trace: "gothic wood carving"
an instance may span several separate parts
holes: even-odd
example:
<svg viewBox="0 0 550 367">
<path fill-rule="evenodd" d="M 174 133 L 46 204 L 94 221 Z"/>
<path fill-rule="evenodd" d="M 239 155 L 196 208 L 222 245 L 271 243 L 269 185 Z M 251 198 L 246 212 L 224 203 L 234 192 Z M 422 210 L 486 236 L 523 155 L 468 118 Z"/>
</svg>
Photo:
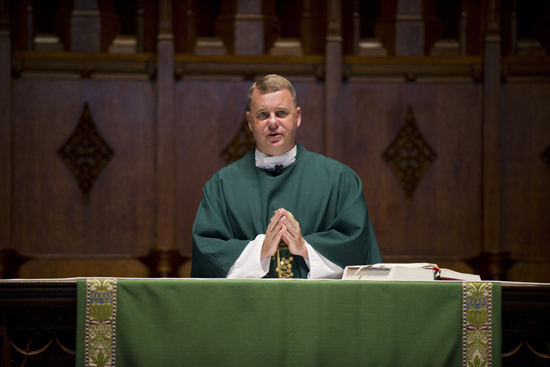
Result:
<svg viewBox="0 0 550 367">
<path fill-rule="evenodd" d="M 389 165 L 397 177 L 400 183 L 408 204 L 412 202 L 414 192 L 421 178 L 436 159 L 437 155 L 426 141 L 419 130 L 414 117 L 412 107 L 408 106 L 405 120 L 400 130 L 393 141 L 382 155 L 383 160 Z"/>
<path fill-rule="evenodd" d="M 93 186 L 99 175 L 108 163 L 114 156 L 113 150 L 109 147 L 100 134 L 95 125 L 87 103 L 85 103 L 80 119 L 74 131 L 62 147 L 57 152 L 58 156 L 62 159 L 73 174 L 76 179 L 82 194 L 84 202 L 88 203 L 90 194 Z"/>
<path fill-rule="evenodd" d="M 550 170 L 550 144 L 541 154 L 541 156 L 540 156 L 542 160 Z"/>
<path fill-rule="evenodd" d="M 243 157 L 252 149 L 256 146 L 256 142 L 254 138 L 253 134 L 250 130 L 246 118 L 244 118 L 242 122 L 240 127 L 235 136 L 225 149 L 222 152 L 222 156 L 227 163 L 228 164 L 232 163 Z"/>
<path fill-rule="evenodd" d="M 39 327 L 24 328 L 20 327 L 16 328 L 12 328 L 9 340 L 10 347 L 10 358 L 12 365 L 22 366 L 53 365 L 63 367 L 75 366 L 75 347 L 76 335 L 74 327 L 59 327 L 57 326 L 49 327 L 45 324 L 53 319 L 52 312 L 45 314 Z M 32 314 L 31 308 L 24 308 L 25 313 Z M 35 320 L 34 323 L 36 326 L 39 320 Z M 66 309 L 58 309 L 57 312 L 61 311 Z M 37 309 L 42 312 L 42 307 Z M 73 326 L 77 321 L 73 321 Z"/>
</svg>

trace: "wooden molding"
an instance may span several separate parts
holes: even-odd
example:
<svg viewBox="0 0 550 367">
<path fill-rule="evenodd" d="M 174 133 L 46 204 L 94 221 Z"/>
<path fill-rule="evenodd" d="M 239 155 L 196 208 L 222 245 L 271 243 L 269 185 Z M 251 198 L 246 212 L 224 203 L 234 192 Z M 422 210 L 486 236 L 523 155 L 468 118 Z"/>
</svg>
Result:
<svg viewBox="0 0 550 367">
<path fill-rule="evenodd" d="M 14 51 L 12 55 L 12 74 L 16 77 L 52 77 L 119 79 L 155 79 L 157 74 L 157 59 L 155 54 L 123 54 L 23 51 Z M 343 80 L 351 82 L 362 81 L 429 82 L 434 81 L 483 82 L 483 59 L 477 56 L 459 57 L 368 57 L 346 54 L 343 58 Z M 321 82 L 325 77 L 325 59 L 324 55 L 282 56 L 261 55 L 257 56 L 175 54 L 175 79 L 226 75 L 246 80 L 253 80 L 255 76 L 270 73 L 289 75 L 312 76 Z M 502 59 L 502 82 L 550 82 L 550 56 L 507 56 Z"/>
<path fill-rule="evenodd" d="M 223 76 L 236 77 L 242 80 L 252 80 L 257 76 L 273 73 L 281 74 L 287 76 L 292 75 L 312 77 L 317 80 L 323 80 L 325 72 L 324 65 L 324 57 L 319 55 L 297 56 L 272 56 L 268 55 L 252 56 L 226 55 L 199 55 L 177 54 L 175 57 L 175 78 L 180 79 L 213 76 L 219 77 Z"/>
<path fill-rule="evenodd" d="M 502 82 L 550 82 L 550 57 L 546 56 L 507 56 L 502 58 Z"/>
<path fill-rule="evenodd" d="M 443 81 L 441 80 L 462 82 L 466 81 L 481 82 L 483 77 L 483 62 L 481 57 L 365 57 L 350 55 L 343 58 L 344 65 L 343 78 L 351 82 L 356 81 L 373 81 L 418 82 Z"/>
<path fill-rule="evenodd" d="M 42 76 L 50 78 L 60 77 L 77 78 L 90 78 L 113 79 L 125 78 L 138 79 L 155 79 L 157 74 L 156 55 L 152 54 L 138 54 L 134 55 L 94 53 L 54 52 L 34 51 L 12 52 L 12 74 L 16 77 L 25 77 Z"/>
</svg>

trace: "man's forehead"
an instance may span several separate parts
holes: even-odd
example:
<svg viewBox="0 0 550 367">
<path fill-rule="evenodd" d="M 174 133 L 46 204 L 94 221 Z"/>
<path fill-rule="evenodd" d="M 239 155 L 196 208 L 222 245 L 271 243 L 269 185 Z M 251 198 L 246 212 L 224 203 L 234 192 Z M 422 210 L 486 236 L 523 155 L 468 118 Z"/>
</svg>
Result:
<svg viewBox="0 0 550 367">
<path fill-rule="evenodd" d="M 258 99 L 261 97 L 283 92 L 284 95 L 287 95 L 284 97 L 288 97 L 288 101 L 284 101 L 289 103 L 291 104 L 287 106 L 285 103 L 281 103 L 280 102 L 279 107 L 284 107 L 293 108 L 294 106 L 294 102 L 291 95 L 289 90 L 284 88 L 277 91 L 264 93 L 257 89 L 255 89 L 252 95 L 251 101 L 251 105 L 254 105 L 258 103 Z M 263 106 L 259 105 L 261 106 L 256 106 L 256 108 L 263 108 Z"/>
</svg>

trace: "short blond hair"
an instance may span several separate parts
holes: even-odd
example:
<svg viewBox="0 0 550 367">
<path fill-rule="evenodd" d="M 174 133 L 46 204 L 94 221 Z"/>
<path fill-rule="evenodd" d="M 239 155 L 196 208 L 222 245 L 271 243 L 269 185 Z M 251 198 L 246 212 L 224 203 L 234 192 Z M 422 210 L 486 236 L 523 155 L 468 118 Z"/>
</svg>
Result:
<svg viewBox="0 0 550 367">
<path fill-rule="evenodd" d="M 248 92 L 248 110 L 250 111 L 253 93 L 254 93 L 254 90 L 258 90 L 262 94 L 274 93 L 280 90 L 284 89 L 288 90 L 294 103 L 294 107 L 297 108 L 297 101 L 296 92 L 294 88 L 290 82 L 285 78 L 279 75 L 275 74 L 270 74 L 261 78 L 254 83 L 250 88 Z"/>
</svg>

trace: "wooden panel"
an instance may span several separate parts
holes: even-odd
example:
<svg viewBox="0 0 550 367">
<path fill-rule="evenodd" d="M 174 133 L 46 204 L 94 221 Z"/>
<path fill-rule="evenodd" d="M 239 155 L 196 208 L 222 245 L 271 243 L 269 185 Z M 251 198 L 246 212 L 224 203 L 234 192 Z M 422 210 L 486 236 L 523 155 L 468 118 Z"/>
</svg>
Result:
<svg viewBox="0 0 550 367">
<path fill-rule="evenodd" d="M 174 91 L 175 87 L 174 76 L 174 46 L 171 33 L 171 21 L 164 21 L 165 33 L 161 34 L 157 45 L 158 53 L 158 74 L 156 82 L 156 127 L 154 136 L 156 141 L 155 171 L 156 187 L 156 248 L 169 249 L 174 249 L 174 201 L 175 183 L 174 166 L 175 162 L 174 109 Z M 159 5 L 159 12 L 169 12 L 169 2 L 165 1 Z M 167 7 L 163 11 L 162 7 Z"/>
<path fill-rule="evenodd" d="M 419 256 L 429 257 L 452 256 L 467 257 L 476 255 L 481 249 L 481 169 L 480 165 L 481 133 L 480 123 L 481 109 L 480 87 L 472 83 L 453 84 L 369 84 L 350 83 L 345 87 L 346 115 L 345 130 L 346 148 L 345 160 L 362 178 L 370 216 L 378 239 L 382 255 Z M 411 106 L 419 129 L 427 142 L 436 153 L 438 157 L 419 182 L 411 204 L 407 204 L 404 194 L 397 178 L 381 156 L 396 136 L 404 120 L 407 106 Z"/>
<path fill-rule="evenodd" d="M 342 105 L 340 99 L 342 92 L 342 74 L 343 69 L 342 60 L 343 49 L 342 34 L 342 17 L 341 12 L 342 4 L 340 0 L 327 0 L 328 11 L 327 32 L 325 54 L 325 87 L 324 100 L 325 118 L 324 129 L 325 133 L 324 140 L 324 148 L 323 153 L 333 159 L 342 160 L 343 151 L 342 112 Z"/>
<path fill-rule="evenodd" d="M 97 256 L 93 258 L 83 259 L 69 258 L 65 259 L 59 258 L 39 258 L 28 261 L 20 268 L 19 277 L 28 279 L 82 277 L 148 277 L 148 270 L 146 266 L 137 260 L 133 259 L 109 259 L 104 256 Z"/>
<path fill-rule="evenodd" d="M 291 79 L 297 93 L 297 101 L 298 105 L 301 109 L 301 125 L 298 130 L 296 140 L 310 151 L 322 154 L 324 149 L 323 143 L 324 139 L 324 110 L 323 106 L 324 96 L 324 85 L 320 83 L 298 82 Z"/>
<path fill-rule="evenodd" d="M 483 249 L 487 252 L 501 250 L 500 237 L 501 229 L 500 210 L 501 199 L 500 180 L 500 139 L 501 118 L 499 109 L 501 85 L 501 53 L 500 30 L 498 22 L 499 12 L 496 0 L 488 0 L 486 6 L 488 19 L 485 32 L 483 82 L 483 104 L 482 117 L 483 147 L 482 151 L 483 167 L 482 179 L 483 183 Z"/>
<path fill-rule="evenodd" d="M 517 263 L 512 266 L 507 275 L 507 279 L 512 281 L 529 282 L 535 282 L 550 283 L 550 262 L 547 260 L 545 261 L 541 259 L 536 259 L 531 261 L 527 262 L 522 261 Z"/>
<path fill-rule="evenodd" d="M 83 80 L 61 80 L 21 79 L 15 83 L 13 97 L 14 154 L 13 201 L 13 242 L 19 252 L 28 254 L 45 253 L 115 253 L 146 254 L 153 240 L 154 199 L 153 182 L 154 151 L 153 138 L 153 91 L 151 82 L 126 82 Z M 73 131 L 79 119 L 85 102 L 89 103 L 91 113 L 98 130 L 115 153 L 114 157 L 100 174 L 92 190 L 88 205 L 84 203 L 75 178 L 56 153 Z"/>
<path fill-rule="evenodd" d="M 11 181 L 12 149 L 11 106 L 11 78 L 10 41 L 9 36 L 0 36 L 0 250 L 4 248 L 10 247 L 11 227 Z M 3 14 L 3 9 L 0 9 L 0 20 L 5 19 L 6 14 Z M 0 6 L 5 5 L 0 0 Z"/>
<path fill-rule="evenodd" d="M 225 166 L 221 153 L 237 132 L 243 119 L 246 108 L 249 82 L 204 82 L 186 81 L 176 83 L 175 99 L 177 102 L 175 106 L 176 160 L 176 191 L 175 244 L 179 250 L 187 253 L 191 253 L 191 230 L 195 214 L 202 196 L 202 187 L 217 170 Z"/>
<path fill-rule="evenodd" d="M 550 84 L 503 84 L 502 89 L 501 115 L 502 119 L 502 139 L 501 148 L 502 166 L 501 173 L 502 197 L 502 248 L 511 252 L 515 258 L 543 260 L 550 261 L 550 167 L 545 164 L 540 156 L 550 145 Z M 550 273 L 550 265 L 547 268 Z"/>
</svg>

